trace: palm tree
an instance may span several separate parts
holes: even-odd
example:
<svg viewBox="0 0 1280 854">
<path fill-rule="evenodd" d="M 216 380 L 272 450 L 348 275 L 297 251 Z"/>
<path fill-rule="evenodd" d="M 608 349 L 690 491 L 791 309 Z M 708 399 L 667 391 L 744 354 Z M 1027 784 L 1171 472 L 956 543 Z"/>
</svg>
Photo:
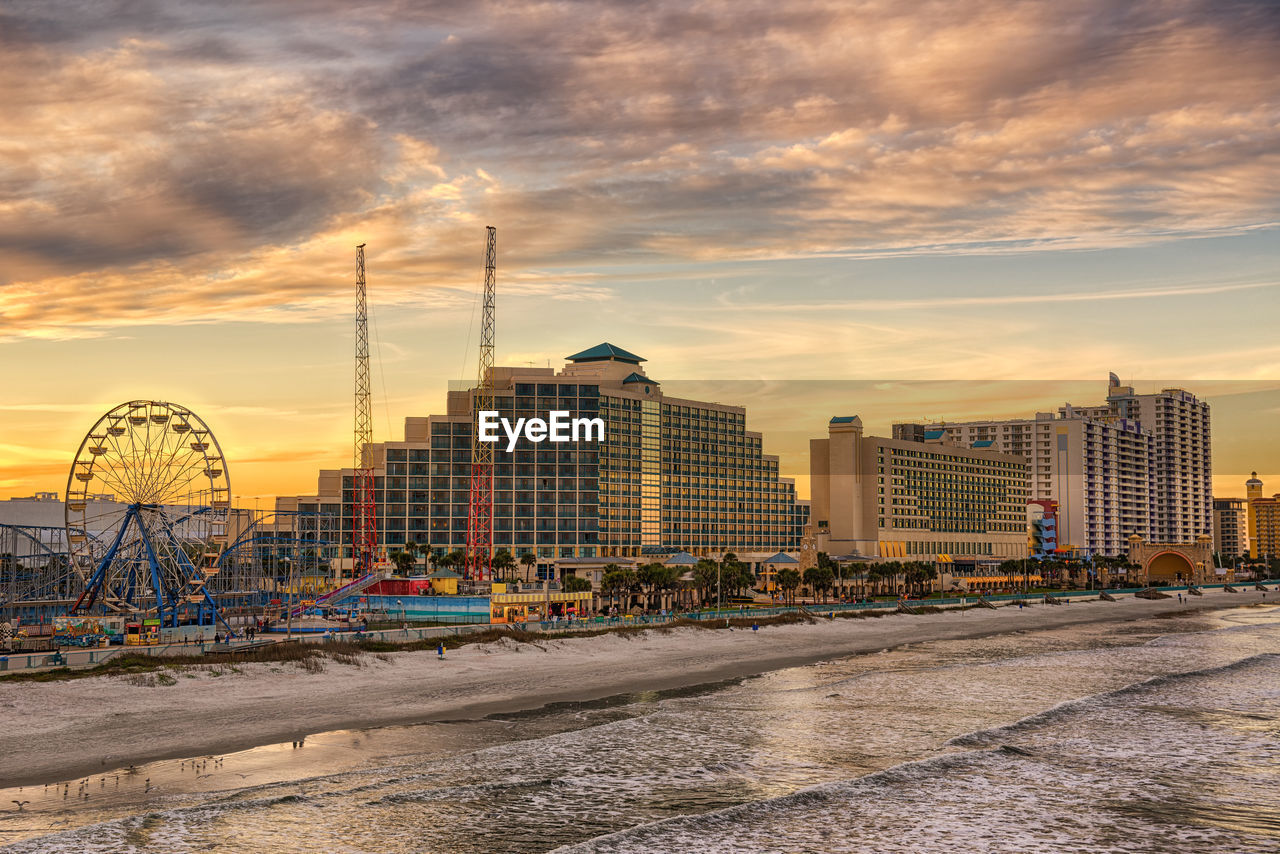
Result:
<svg viewBox="0 0 1280 854">
<path fill-rule="evenodd" d="M 657 563 L 651 565 L 650 582 L 657 599 L 657 607 L 661 609 L 665 607 L 663 603 L 666 593 L 677 588 L 680 584 L 679 575 L 677 568 Z"/>
<path fill-rule="evenodd" d="M 396 565 L 398 573 L 402 575 L 407 575 L 416 562 L 414 556 L 406 550 L 395 550 L 390 555 L 392 562 Z"/>
<path fill-rule="evenodd" d="M 727 553 L 726 560 L 722 562 L 721 583 L 723 590 L 730 596 L 739 595 L 744 591 L 753 587 L 756 579 L 752 571 L 731 553 Z"/>
<path fill-rule="evenodd" d="M 652 603 L 652 595 L 658 584 L 658 575 L 664 567 L 659 563 L 648 563 L 640 566 L 636 571 L 635 575 L 638 586 L 645 594 L 646 609 L 650 608 Z"/>
<path fill-rule="evenodd" d="M 721 560 L 723 578 L 731 580 L 724 586 L 733 593 L 739 593 L 744 589 L 754 585 L 755 578 L 733 552 L 726 552 Z"/>
<path fill-rule="evenodd" d="M 796 589 L 799 585 L 801 580 L 800 574 L 796 570 L 789 568 L 785 568 L 778 571 L 776 575 L 776 582 L 778 586 L 784 593 L 787 600 L 794 604 L 794 594 Z"/>
<path fill-rule="evenodd" d="M 581 592 L 589 592 L 592 588 L 591 582 L 585 578 L 581 578 L 575 575 L 566 575 L 563 581 L 564 589 L 568 593 Z"/>
<path fill-rule="evenodd" d="M 508 581 L 515 582 L 514 577 L 507 575 L 513 570 L 516 565 L 516 561 L 509 551 L 505 549 L 501 549 L 494 553 L 490 562 L 491 568 L 495 577 Z"/>
<path fill-rule="evenodd" d="M 889 579 L 892 595 L 897 596 L 901 594 L 901 589 L 902 583 L 900 580 L 904 573 L 905 569 L 901 561 L 888 561 L 882 566 L 883 577 Z"/>
<path fill-rule="evenodd" d="M 604 565 L 601 583 L 601 591 L 609 596 L 612 603 L 617 604 L 616 600 L 619 595 L 627 593 L 635 588 L 636 580 L 635 573 L 629 569 L 624 569 L 614 563 Z"/>
<path fill-rule="evenodd" d="M 803 579 L 815 593 L 821 593 L 821 599 L 825 604 L 826 592 L 831 586 L 834 580 L 834 574 L 830 568 L 821 566 L 808 567 L 804 572 Z"/>
<path fill-rule="evenodd" d="M 920 567 L 921 578 L 923 582 L 927 582 L 929 587 L 932 591 L 932 582 L 937 579 L 938 574 L 937 568 L 932 564 L 928 562 L 918 562 Z"/>
<path fill-rule="evenodd" d="M 720 572 L 720 564 L 708 558 L 700 558 L 695 566 L 693 572 L 695 583 L 701 590 L 701 598 L 703 602 L 708 601 L 716 588 Z"/>
<path fill-rule="evenodd" d="M 520 556 L 519 561 L 523 568 L 526 580 L 530 580 L 530 569 L 535 566 L 537 560 L 532 551 L 526 551 Z"/>
<path fill-rule="evenodd" d="M 837 595 L 844 596 L 844 580 L 839 562 L 834 560 L 825 552 L 819 551 L 816 556 L 817 566 L 831 571 L 834 578 L 834 585 L 837 590 Z"/>
</svg>

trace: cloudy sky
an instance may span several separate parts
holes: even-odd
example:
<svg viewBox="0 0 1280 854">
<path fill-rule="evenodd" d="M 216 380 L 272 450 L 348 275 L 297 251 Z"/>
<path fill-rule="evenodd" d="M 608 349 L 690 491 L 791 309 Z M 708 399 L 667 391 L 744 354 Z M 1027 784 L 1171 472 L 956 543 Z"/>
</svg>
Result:
<svg viewBox="0 0 1280 854">
<path fill-rule="evenodd" d="M 404 417 L 441 411 L 447 381 L 475 374 L 474 310 L 486 224 L 499 227 L 498 361 L 542 365 L 606 339 L 641 354 L 669 392 L 686 388 L 741 403 L 790 473 L 805 473 L 804 438 L 822 433 L 828 415 L 861 412 L 875 431 L 897 418 L 1019 415 L 1100 397 L 1109 370 L 1147 390 L 1177 383 L 1215 402 L 1215 465 L 1225 495 L 1253 468 L 1280 486 L 1280 451 L 1260 426 L 1280 416 L 1280 6 L 1264 0 L 833 2 L 251 2 L 10 1 L 0 6 L 0 309 L 0 496 L 63 489 L 74 448 L 99 414 L 124 399 L 173 399 L 199 411 L 223 441 L 236 493 L 248 497 L 314 489 L 315 470 L 350 461 L 354 244 L 368 242 L 377 438 L 399 438 Z"/>
</svg>

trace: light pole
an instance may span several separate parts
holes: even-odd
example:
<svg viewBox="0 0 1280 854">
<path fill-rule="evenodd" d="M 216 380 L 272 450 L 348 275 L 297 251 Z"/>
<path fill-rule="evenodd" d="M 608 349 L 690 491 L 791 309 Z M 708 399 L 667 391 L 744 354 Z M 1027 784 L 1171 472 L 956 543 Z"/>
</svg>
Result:
<svg viewBox="0 0 1280 854">
<path fill-rule="evenodd" d="M 407 630 L 407 624 L 406 613 L 404 609 L 402 600 L 398 599 L 396 601 L 397 608 L 401 611 L 402 621 L 402 630 Z"/>
<path fill-rule="evenodd" d="M 717 615 L 718 617 L 722 608 L 721 583 L 722 561 L 717 561 Z"/>
</svg>

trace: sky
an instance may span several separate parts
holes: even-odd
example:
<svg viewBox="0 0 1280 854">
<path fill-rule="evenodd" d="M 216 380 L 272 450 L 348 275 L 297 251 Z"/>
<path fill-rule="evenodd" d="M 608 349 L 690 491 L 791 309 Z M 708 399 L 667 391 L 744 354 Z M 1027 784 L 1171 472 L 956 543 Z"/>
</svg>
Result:
<svg viewBox="0 0 1280 854">
<path fill-rule="evenodd" d="M 880 434 L 895 420 L 1014 416 L 1102 399 L 1109 370 L 1143 391 L 1181 385 L 1213 403 L 1215 490 L 1237 496 L 1252 469 L 1280 491 L 1280 339 L 1280 5 L 1239 0 L 993 2 L 752 2 L 205 2 L 8 0 L 0 19 L 0 497 L 63 490 L 79 441 L 105 410 L 128 399 L 172 400 L 195 409 L 218 435 L 241 504 L 314 489 L 317 470 L 351 464 L 355 244 L 367 242 L 376 439 L 401 439 L 405 416 L 442 412 L 447 382 L 474 376 L 485 225 L 498 227 L 497 362 L 543 366 L 604 340 L 641 354 L 666 391 L 742 404 L 788 475 L 807 474 L 806 446 L 833 414 L 860 414 Z"/>
</svg>

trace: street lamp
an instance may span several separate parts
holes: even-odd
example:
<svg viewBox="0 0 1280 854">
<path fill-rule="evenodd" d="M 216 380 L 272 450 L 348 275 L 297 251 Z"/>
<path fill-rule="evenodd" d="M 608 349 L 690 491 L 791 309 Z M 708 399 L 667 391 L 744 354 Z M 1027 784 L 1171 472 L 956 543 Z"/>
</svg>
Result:
<svg viewBox="0 0 1280 854">
<path fill-rule="evenodd" d="M 717 615 L 718 617 L 722 609 L 721 581 L 722 561 L 716 561 L 717 569 Z"/>
<path fill-rule="evenodd" d="M 402 621 L 402 630 L 407 630 L 407 624 L 406 613 L 404 609 L 402 600 L 398 599 L 396 601 L 397 608 L 401 611 Z"/>
</svg>

